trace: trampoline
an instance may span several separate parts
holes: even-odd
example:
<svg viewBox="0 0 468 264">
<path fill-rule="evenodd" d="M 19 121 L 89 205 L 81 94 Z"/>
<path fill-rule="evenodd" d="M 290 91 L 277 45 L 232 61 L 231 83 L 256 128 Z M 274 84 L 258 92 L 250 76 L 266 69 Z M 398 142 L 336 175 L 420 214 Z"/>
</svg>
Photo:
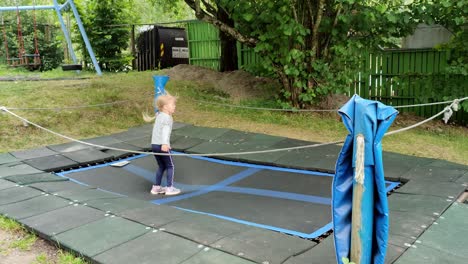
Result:
<svg viewBox="0 0 468 264">
<path fill-rule="evenodd" d="M 296 236 L 307 239 L 317 238 L 332 229 L 331 218 L 331 189 L 333 174 L 315 171 L 292 169 L 264 165 L 260 165 L 201 157 L 194 157 L 174 156 L 175 170 L 174 186 L 182 189 L 182 194 L 175 196 L 151 195 L 149 191 L 154 181 L 157 164 L 152 155 L 139 155 L 121 160 L 130 161 L 127 165 L 120 167 L 111 166 L 115 161 L 94 166 L 56 173 L 59 176 L 67 178 L 82 185 L 91 186 L 104 190 L 114 195 L 148 201 L 157 204 L 164 204 L 185 212 L 207 215 L 248 226 L 253 226 Z M 398 186 L 399 182 L 387 182 L 387 191 L 391 190 Z M 163 176 L 163 186 L 165 180 Z"/>
</svg>

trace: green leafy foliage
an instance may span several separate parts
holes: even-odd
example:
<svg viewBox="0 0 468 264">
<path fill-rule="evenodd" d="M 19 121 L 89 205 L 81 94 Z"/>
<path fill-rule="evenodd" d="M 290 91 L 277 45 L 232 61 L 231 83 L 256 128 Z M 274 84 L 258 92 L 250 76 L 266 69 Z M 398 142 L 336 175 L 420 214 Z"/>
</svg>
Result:
<svg viewBox="0 0 468 264">
<path fill-rule="evenodd" d="M 262 56 L 263 73 L 270 74 L 274 73 L 279 77 L 284 87 L 281 98 L 293 107 L 305 108 L 330 93 L 340 93 L 346 91 L 356 71 L 358 61 L 356 51 L 364 49 L 372 50 L 382 46 L 394 46 L 394 38 L 403 36 L 411 31 L 417 22 L 412 15 L 411 9 L 404 6 L 394 7 L 386 3 L 374 2 L 369 3 L 350 0 L 330 1 L 321 1 L 324 7 L 320 8 L 312 1 L 293 1 L 287 0 L 250 2 L 252 1 L 233 1 L 221 0 L 220 5 L 224 7 L 236 22 L 237 27 L 241 33 L 259 40 L 254 50 Z"/>
<path fill-rule="evenodd" d="M 342 260 L 343 264 L 356 264 L 354 262 L 350 262 L 350 260 L 348 258 L 342 257 Z"/>
<path fill-rule="evenodd" d="M 123 1 L 103 0 L 91 0 L 85 2 L 85 5 L 81 6 L 80 10 L 82 14 L 82 20 L 88 36 L 90 43 L 92 43 L 94 53 L 102 70 L 107 71 L 118 71 L 123 69 L 128 63 L 128 58 L 123 52 L 127 48 L 129 43 L 130 33 L 126 26 L 118 26 L 132 23 L 132 16 L 130 12 L 132 0 Z M 86 52 L 83 52 L 85 57 L 89 62 L 89 57 Z M 84 42 L 81 48 L 84 51 Z"/>
<path fill-rule="evenodd" d="M 271 1 L 240 1 L 218 0 L 217 5 L 227 11 L 235 22 L 236 28 L 242 35 L 257 40 L 254 49 L 261 57 L 260 67 L 249 67 L 255 69 L 257 74 L 268 75 L 275 74 L 284 87 L 280 96 L 286 107 L 305 108 L 329 94 L 347 91 L 359 69 L 359 56 L 362 51 L 370 52 L 386 48 L 397 48 L 401 37 L 411 34 L 419 23 L 440 23 L 455 29 L 461 29 L 466 23 L 466 0 L 459 1 L 447 0 L 439 1 L 425 0 L 357 1 L 353 0 L 321 1 L 302 0 L 298 1 L 285 0 Z M 453 63 L 452 71 L 466 72 L 466 68 L 458 66 L 467 64 L 458 57 Z M 460 41 L 462 45 L 467 42 Z"/>
</svg>

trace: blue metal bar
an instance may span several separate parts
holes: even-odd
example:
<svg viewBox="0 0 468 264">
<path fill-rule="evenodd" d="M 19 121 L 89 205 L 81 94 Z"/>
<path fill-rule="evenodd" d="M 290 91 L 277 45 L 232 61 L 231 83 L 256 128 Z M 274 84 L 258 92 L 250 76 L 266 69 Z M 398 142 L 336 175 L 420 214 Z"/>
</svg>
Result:
<svg viewBox="0 0 468 264">
<path fill-rule="evenodd" d="M 69 51 L 72 57 L 74 63 L 77 64 L 77 59 L 73 49 L 72 44 L 69 33 L 67 27 L 66 27 L 60 10 L 60 6 L 58 5 L 57 0 L 54 0 L 54 4 L 57 15 L 66 39 Z"/>
<path fill-rule="evenodd" d="M 61 11 L 66 8 L 69 7 L 69 0 L 67 0 L 60 8 Z"/>
<path fill-rule="evenodd" d="M 46 10 L 55 9 L 55 6 L 51 6 L 39 5 L 37 6 L 18 6 L 18 8 L 20 11 L 25 10 Z M 16 11 L 17 9 L 16 5 L 11 7 L 0 7 L 0 11 Z"/>
<path fill-rule="evenodd" d="M 99 64 L 98 64 L 95 56 L 90 43 L 88 39 L 87 35 L 85 31 L 81 20 L 79 14 L 73 1 L 74 0 L 68 0 L 68 2 L 74 14 L 77 24 L 79 28 L 84 41 L 89 54 L 93 62 L 93 64 L 98 75 L 101 76 L 102 74 Z M 56 0 L 53 1 L 56 2 Z"/>
</svg>

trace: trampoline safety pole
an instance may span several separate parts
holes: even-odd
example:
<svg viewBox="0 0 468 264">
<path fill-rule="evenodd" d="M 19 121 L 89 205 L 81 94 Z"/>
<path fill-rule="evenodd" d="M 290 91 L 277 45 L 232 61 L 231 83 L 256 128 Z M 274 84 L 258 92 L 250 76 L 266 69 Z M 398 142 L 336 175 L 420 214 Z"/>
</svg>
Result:
<svg viewBox="0 0 468 264">
<path fill-rule="evenodd" d="M 169 79 L 169 76 L 165 75 L 155 75 L 153 76 L 154 86 L 154 103 L 155 101 L 154 110 L 155 113 L 158 112 L 157 106 L 156 105 L 156 101 L 159 96 L 162 95 L 166 94 L 165 87 Z"/>
<path fill-rule="evenodd" d="M 365 161 L 365 139 L 362 134 L 358 134 L 355 140 L 356 146 L 355 155 L 355 171 L 353 180 L 352 215 L 351 245 L 350 260 L 357 264 L 368 264 L 372 263 L 372 243 L 373 221 L 373 176 L 366 170 Z"/>
</svg>

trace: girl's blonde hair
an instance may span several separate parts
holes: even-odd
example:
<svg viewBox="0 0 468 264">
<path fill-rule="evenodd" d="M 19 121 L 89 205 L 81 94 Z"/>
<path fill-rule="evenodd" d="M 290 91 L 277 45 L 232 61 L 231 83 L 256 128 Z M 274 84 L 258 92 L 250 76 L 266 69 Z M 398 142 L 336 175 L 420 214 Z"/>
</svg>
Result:
<svg viewBox="0 0 468 264">
<path fill-rule="evenodd" d="M 158 96 L 156 100 L 155 101 L 155 107 L 156 105 L 157 109 L 161 109 L 167 104 L 171 102 L 176 102 L 177 99 L 178 98 L 169 94 L 165 94 L 165 95 Z M 156 117 L 156 112 L 154 116 L 150 116 L 145 112 L 143 112 L 142 114 L 145 122 L 150 122 L 154 121 Z"/>
</svg>

